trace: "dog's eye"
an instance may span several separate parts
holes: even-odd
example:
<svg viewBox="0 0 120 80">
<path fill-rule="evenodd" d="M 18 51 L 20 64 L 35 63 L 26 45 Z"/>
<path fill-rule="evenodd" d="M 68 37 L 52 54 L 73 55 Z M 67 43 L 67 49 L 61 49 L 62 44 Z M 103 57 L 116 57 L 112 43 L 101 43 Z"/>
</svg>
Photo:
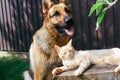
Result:
<svg viewBox="0 0 120 80">
<path fill-rule="evenodd" d="M 55 16 L 59 16 L 61 14 L 57 11 L 54 11 L 56 12 L 52 15 Z"/>
<path fill-rule="evenodd" d="M 65 10 L 67 13 L 71 13 L 69 9 L 67 8 L 65 8 Z"/>
</svg>

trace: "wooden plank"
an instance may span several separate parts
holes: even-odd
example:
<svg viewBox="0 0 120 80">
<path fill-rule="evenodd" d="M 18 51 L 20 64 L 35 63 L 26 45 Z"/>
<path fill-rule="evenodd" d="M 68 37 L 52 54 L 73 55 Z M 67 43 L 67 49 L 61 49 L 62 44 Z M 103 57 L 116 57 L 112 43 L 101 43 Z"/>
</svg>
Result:
<svg viewBox="0 0 120 80">
<path fill-rule="evenodd" d="M 10 41 L 9 34 L 9 30 L 8 17 L 7 12 L 8 8 L 7 7 L 6 0 L 3 1 L 3 8 L 4 6 L 3 11 L 4 15 L 3 13 L 4 19 L 4 28 L 5 32 L 4 30 L 5 34 L 6 38 L 5 37 L 6 45 L 6 50 L 10 50 L 10 46 L 9 41 Z"/>
<path fill-rule="evenodd" d="M 15 50 L 15 43 L 14 40 L 15 42 L 15 37 L 14 33 L 15 27 L 13 21 L 13 15 L 14 17 L 13 13 L 13 9 L 12 0 L 8 0 L 9 8 L 10 21 L 11 27 L 10 25 L 11 32 L 10 30 L 11 36 L 11 50 Z"/>
<path fill-rule="evenodd" d="M 22 0 L 17 0 L 18 8 L 18 16 L 19 14 L 18 19 L 19 23 L 18 27 L 19 25 L 19 30 L 20 36 L 19 45 L 21 50 L 18 51 L 22 51 L 26 50 L 25 40 L 26 41 L 25 39 L 24 28 L 26 28 L 24 24 L 23 11 L 23 9 Z"/>
<path fill-rule="evenodd" d="M 98 36 L 97 32 L 99 31 L 96 31 L 96 20 L 95 11 L 94 14 L 91 15 L 88 19 L 88 26 L 89 36 L 90 38 L 89 39 L 90 49 L 96 49 L 98 47 L 97 38 L 98 37 L 97 34 Z M 88 14 L 90 10 L 93 5 L 95 4 L 96 0 L 88 0 L 87 4 L 88 6 L 88 10 L 87 8 L 88 12 Z M 86 16 L 88 16 L 87 14 Z"/>
<path fill-rule="evenodd" d="M 16 31 L 18 34 L 17 33 L 18 39 L 18 44 L 16 45 L 20 45 L 17 47 L 20 48 L 16 51 L 22 51 L 22 49 L 21 42 L 22 44 L 21 37 L 21 30 L 20 32 L 21 28 L 20 18 L 21 20 L 19 7 L 20 5 L 19 4 L 19 0 L 15 0 L 15 4 L 16 16 Z"/>
<path fill-rule="evenodd" d="M 15 0 L 10 0 L 10 8 L 11 18 L 11 22 L 12 26 L 11 24 L 12 28 L 12 31 L 13 35 L 11 36 L 15 37 L 13 39 L 14 46 L 13 44 L 14 51 L 17 51 L 19 49 L 18 44 L 18 38 L 17 34 L 18 34 L 16 30 L 16 17 L 15 4 Z"/>
<path fill-rule="evenodd" d="M 73 38 L 73 47 L 77 50 L 79 50 L 83 48 L 83 44 L 81 32 L 81 26 L 82 28 L 80 21 L 82 20 L 80 16 L 80 0 L 75 0 L 77 1 L 71 0 L 72 2 L 71 3 L 72 7 L 72 11 L 74 20 L 74 26 L 75 32 Z"/>
<path fill-rule="evenodd" d="M 116 3 L 116 5 L 114 5 L 114 24 L 115 32 L 114 30 L 115 34 L 114 37 L 115 35 L 115 45 L 118 47 L 120 47 L 120 37 L 117 36 L 120 36 L 120 26 L 119 28 L 120 24 L 120 7 L 119 9 L 120 5 L 119 3 Z"/>
<path fill-rule="evenodd" d="M 20 34 L 22 34 L 21 27 L 23 27 L 21 24 L 21 20 L 22 16 L 21 18 L 21 12 L 24 12 L 22 11 L 21 10 L 21 2 L 20 1 L 22 0 L 17 0 L 16 3 L 17 4 L 16 7 L 16 15 L 20 15 L 16 17 L 16 21 L 18 25 L 16 26 L 20 28 L 17 28 L 19 41 L 18 40 L 19 47 L 19 51 L 22 51 L 23 49 L 23 45 L 22 45 L 24 41 L 23 40 L 22 36 L 25 36 Z"/>
<path fill-rule="evenodd" d="M 1 27 L 1 23 L 0 25 L 0 49 L 1 51 L 3 47 L 2 46 L 2 38 Z"/>
<path fill-rule="evenodd" d="M 117 11 L 118 13 L 117 8 L 117 2 L 116 5 L 112 6 L 114 7 L 114 28 L 115 32 L 114 30 L 115 34 L 114 37 L 115 35 L 115 46 L 118 46 L 118 42 L 119 38 L 117 37 L 119 32 L 118 31 L 119 27 L 118 29 L 118 23 L 117 19 L 118 21 L 118 16 Z"/>
<path fill-rule="evenodd" d="M 97 37 L 97 48 L 100 49 L 106 48 L 106 40 L 105 33 L 106 35 L 105 30 L 105 24 L 104 20 L 105 22 L 104 18 L 98 30 Z"/>
<path fill-rule="evenodd" d="M 114 25 L 113 21 L 114 23 L 113 19 L 114 21 L 113 14 L 113 7 L 111 7 L 107 12 L 106 17 L 105 15 L 106 24 L 105 22 L 106 26 L 106 41 L 107 45 L 106 43 L 107 48 L 110 48 L 115 46 L 115 42 L 114 33 Z"/>
<path fill-rule="evenodd" d="M 118 66 L 106 65 L 96 65 L 89 68 L 89 69 L 85 71 L 83 75 L 78 77 L 74 76 L 74 71 L 76 70 L 72 70 L 64 72 L 59 75 L 54 76 L 54 78 L 52 79 L 57 80 L 119 80 L 120 78 L 120 74 L 114 72 L 114 69 Z"/>
<path fill-rule="evenodd" d="M 3 50 L 3 42 L 2 35 L 3 37 L 2 32 L 2 9 L 1 4 L 1 0 L 0 1 L 0 50 Z"/>
<path fill-rule="evenodd" d="M 34 24 L 33 19 L 33 17 L 31 7 L 32 9 L 31 4 L 32 4 L 31 0 L 27 0 L 22 2 L 26 2 L 22 5 L 26 8 L 23 8 L 24 12 L 25 21 L 26 29 L 25 30 L 26 34 L 25 32 L 26 36 L 26 43 L 25 46 L 26 44 L 28 49 L 32 40 L 32 38 L 31 34 L 30 29 L 34 29 L 33 22 Z"/>
<path fill-rule="evenodd" d="M 2 46 L 2 37 L 1 28 L 0 26 L 0 49 L 1 51 L 3 47 Z M 0 25 L 1 26 L 1 23 Z"/>
<path fill-rule="evenodd" d="M 8 50 L 13 50 L 13 36 L 11 22 L 11 17 L 10 8 L 10 4 L 8 0 L 4 0 L 6 1 L 6 10 L 7 20 L 7 24 L 6 22 L 7 26 L 6 26 L 8 29 L 7 37 L 10 39 L 8 39 L 9 45 L 6 45 L 10 47 L 9 48 Z"/>
<path fill-rule="evenodd" d="M 120 3 L 118 1 L 117 6 L 117 10 L 116 11 L 118 15 L 117 16 L 115 15 L 117 18 L 117 20 L 116 20 L 118 24 L 117 28 L 118 26 L 118 32 L 116 37 L 118 38 L 118 44 L 117 42 L 118 46 L 119 48 L 120 46 L 120 36 L 119 38 L 120 34 Z M 116 26 L 115 25 L 115 27 L 116 27 Z"/>
<path fill-rule="evenodd" d="M 89 30 L 88 26 L 89 28 L 88 21 L 88 13 L 87 6 L 88 8 L 87 1 L 88 0 L 80 0 L 79 5 L 80 15 L 79 19 L 80 18 L 81 29 L 83 42 L 83 49 L 88 49 L 86 50 L 90 49 L 91 44 L 90 46 L 90 39 L 89 41 L 90 37 L 89 34 Z"/>
<path fill-rule="evenodd" d="M 38 19 L 39 17 L 38 16 L 37 7 L 38 9 L 37 4 L 37 0 L 31 0 L 32 5 L 31 3 L 31 9 L 32 13 L 33 21 L 34 30 L 37 30 L 39 28 L 38 24 L 39 24 Z M 32 28 L 32 30 L 33 30 L 33 29 Z"/>
<path fill-rule="evenodd" d="M 3 2 L 3 0 L 1 0 L 0 4 L 1 10 L 1 31 L 3 38 L 2 37 L 3 43 L 3 47 L 2 45 L 3 49 L 3 50 L 7 50 L 6 39 L 5 24 L 5 20 L 4 16 L 5 18 L 4 14 L 5 10 L 4 7 L 5 9 Z"/>
<path fill-rule="evenodd" d="M 28 4 L 27 0 L 21 0 L 19 4 L 20 4 L 21 16 L 21 26 L 22 24 L 21 30 L 21 34 L 25 36 L 22 36 L 22 41 L 23 51 L 28 51 L 29 47 L 28 42 L 29 44 L 30 38 L 29 40 L 30 32 L 29 30 L 30 28 L 29 24 L 30 26 L 29 21 L 30 21 L 28 15 L 28 11 L 29 9 L 27 4 Z"/>
<path fill-rule="evenodd" d="M 43 25 L 43 21 L 44 17 L 42 11 L 42 0 L 37 0 L 37 13 L 39 18 L 38 19 L 39 25 L 38 23 L 38 28 L 39 28 Z M 32 29 L 32 31 L 33 31 L 33 30 Z"/>
</svg>

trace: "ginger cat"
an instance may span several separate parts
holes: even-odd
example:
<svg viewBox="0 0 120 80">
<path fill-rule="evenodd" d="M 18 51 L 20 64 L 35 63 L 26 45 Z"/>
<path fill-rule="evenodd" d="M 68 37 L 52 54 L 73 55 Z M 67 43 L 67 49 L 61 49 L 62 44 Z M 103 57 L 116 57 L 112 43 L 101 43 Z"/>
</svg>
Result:
<svg viewBox="0 0 120 80">
<path fill-rule="evenodd" d="M 118 65 L 118 66 L 115 70 L 115 72 L 120 72 L 120 49 L 118 48 L 105 49 L 95 50 L 87 50 L 81 51 L 83 50 L 77 51 L 75 51 L 73 47 L 69 44 L 65 45 L 67 46 L 60 47 L 56 45 L 55 44 L 55 48 L 58 54 L 60 59 L 62 60 L 63 66 L 59 67 L 55 67 L 57 68 L 53 69 L 52 74 L 55 75 L 56 75 L 64 71 L 70 70 L 72 69 L 76 69 L 77 67 L 77 69 L 74 73 L 75 76 L 79 76 L 92 64 L 105 64 Z"/>
</svg>

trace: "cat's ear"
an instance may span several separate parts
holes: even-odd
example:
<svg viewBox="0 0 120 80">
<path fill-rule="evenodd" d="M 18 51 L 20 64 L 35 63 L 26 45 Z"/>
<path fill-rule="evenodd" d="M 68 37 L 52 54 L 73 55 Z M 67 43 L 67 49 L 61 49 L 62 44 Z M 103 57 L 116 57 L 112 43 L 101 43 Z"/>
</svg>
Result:
<svg viewBox="0 0 120 80">
<path fill-rule="evenodd" d="M 57 53 L 61 52 L 60 51 L 60 47 L 58 45 L 54 45 L 54 47 Z"/>
<path fill-rule="evenodd" d="M 66 44 L 68 45 L 72 45 L 72 39 Z"/>
</svg>

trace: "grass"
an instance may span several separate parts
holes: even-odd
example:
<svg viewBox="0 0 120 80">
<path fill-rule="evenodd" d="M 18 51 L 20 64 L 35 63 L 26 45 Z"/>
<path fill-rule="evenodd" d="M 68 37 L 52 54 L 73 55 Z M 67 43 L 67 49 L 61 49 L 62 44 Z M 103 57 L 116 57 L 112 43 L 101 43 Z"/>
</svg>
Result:
<svg viewBox="0 0 120 80">
<path fill-rule="evenodd" d="M 23 80 L 23 74 L 22 76 L 23 71 L 27 70 L 28 68 L 28 61 L 26 60 L 24 60 L 14 56 L 10 56 L 12 57 L 4 57 L 0 58 L 0 80 Z"/>
</svg>

